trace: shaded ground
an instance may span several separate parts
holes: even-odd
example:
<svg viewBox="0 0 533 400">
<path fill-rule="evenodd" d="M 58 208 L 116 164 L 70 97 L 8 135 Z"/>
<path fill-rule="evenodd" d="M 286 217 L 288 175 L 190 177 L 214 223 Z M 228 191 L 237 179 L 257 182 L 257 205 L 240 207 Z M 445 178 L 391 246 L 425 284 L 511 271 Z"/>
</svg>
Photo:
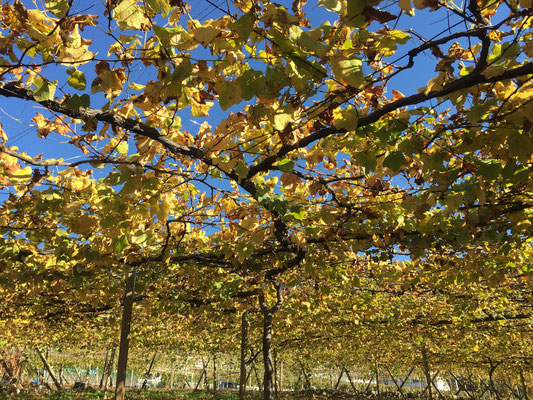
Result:
<svg viewBox="0 0 533 400">
<path fill-rule="evenodd" d="M 394 400 L 417 399 L 427 399 L 427 396 L 423 396 L 419 393 L 405 393 L 403 398 L 398 392 L 364 393 L 349 393 L 341 391 L 327 390 L 289 392 L 281 393 L 278 398 L 285 400 Z M 173 391 L 152 389 L 147 391 L 129 390 L 126 395 L 127 400 L 238 400 L 238 392 L 234 391 L 221 391 L 215 394 L 204 391 Z M 102 391 L 91 389 L 81 391 L 64 390 L 60 392 L 56 391 L 44 392 L 22 392 L 17 394 L 4 392 L 0 394 L 0 399 L 25 400 L 102 400 L 104 396 Z M 261 392 L 249 392 L 247 395 L 247 400 L 259 400 L 263 397 Z M 113 392 L 108 391 L 105 399 L 110 400 L 113 396 Z M 454 397 L 450 396 L 449 399 L 461 399 L 461 397 Z"/>
</svg>

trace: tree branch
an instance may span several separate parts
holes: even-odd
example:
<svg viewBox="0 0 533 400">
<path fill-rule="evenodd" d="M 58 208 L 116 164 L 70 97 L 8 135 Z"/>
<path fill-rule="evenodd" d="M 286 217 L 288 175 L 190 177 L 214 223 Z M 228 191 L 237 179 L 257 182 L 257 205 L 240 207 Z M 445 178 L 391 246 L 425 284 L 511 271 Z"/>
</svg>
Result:
<svg viewBox="0 0 533 400">
<path fill-rule="evenodd" d="M 533 62 L 529 62 L 519 67 L 508 70 L 497 76 L 486 77 L 482 75 L 480 71 L 468 75 L 447 84 L 440 90 L 434 91 L 427 94 L 423 93 L 419 93 L 408 96 L 389 103 L 358 120 L 357 129 L 376 122 L 387 114 L 400 108 L 421 103 L 435 98 L 442 97 L 457 91 L 481 84 L 497 82 L 533 74 Z M 267 157 L 260 163 L 250 168 L 247 177 L 241 181 L 249 180 L 258 173 L 267 171 L 271 169 L 274 163 L 290 152 L 297 149 L 305 147 L 313 143 L 332 135 L 347 133 L 347 129 L 338 129 L 334 127 L 326 127 L 315 132 L 299 140 L 297 143 L 289 145 L 283 145 L 277 153 Z"/>
</svg>

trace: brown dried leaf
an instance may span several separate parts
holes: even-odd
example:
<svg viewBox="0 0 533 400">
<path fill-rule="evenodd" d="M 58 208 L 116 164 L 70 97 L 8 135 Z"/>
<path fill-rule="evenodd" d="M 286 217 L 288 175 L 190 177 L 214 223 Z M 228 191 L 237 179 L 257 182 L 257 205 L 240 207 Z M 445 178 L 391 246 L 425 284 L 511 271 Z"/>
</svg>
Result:
<svg viewBox="0 0 533 400">
<path fill-rule="evenodd" d="M 375 20 L 383 24 L 397 18 L 397 16 L 388 12 L 379 10 L 375 8 L 369 6 L 365 6 L 363 10 L 362 15 L 366 17 L 367 20 Z"/>
</svg>

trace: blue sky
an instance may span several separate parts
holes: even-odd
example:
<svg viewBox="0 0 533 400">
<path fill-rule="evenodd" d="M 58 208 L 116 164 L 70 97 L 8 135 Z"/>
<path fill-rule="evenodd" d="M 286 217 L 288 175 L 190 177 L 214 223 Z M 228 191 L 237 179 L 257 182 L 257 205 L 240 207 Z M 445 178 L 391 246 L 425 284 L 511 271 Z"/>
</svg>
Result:
<svg viewBox="0 0 533 400">
<path fill-rule="evenodd" d="M 55 133 L 50 134 L 46 140 L 37 138 L 35 124 L 30 120 L 37 111 L 50 118 L 50 113 L 38 104 L 14 99 L 3 99 L 0 103 L 0 121 L 9 139 L 6 145 L 11 146 L 15 145 L 32 156 L 45 153 L 44 157 L 63 158 L 67 161 L 76 161 L 86 157 L 77 149 L 68 143 L 66 138 Z M 402 13 L 399 19 L 386 23 L 386 27 L 416 32 L 406 46 L 402 46 L 399 52 L 388 60 L 398 65 L 407 64 L 406 51 L 422 44 L 423 40 L 448 34 L 461 19 L 456 15 L 441 9 L 436 12 L 416 10 L 414 18 Z M 390 97 L 392 88 L 406 95 L 413 94 L 427 83 L 430 78 L 436 76 L 434 69 L 435 57 L 428 51 L 417 56 L 414 68 L 404 71 L 387 84 L 386 89 Z M 86 27 L 82 35 L 94 41 L 89 49 L 96 53 L 98 58 L 106 58 L 108 48 L 115 40 L 107 33 L 107 19 L 103 16 L 104 6 L 97 1 L 88 6 L 86 2 L 75 0 L 71 14 L 86 13 L 99 15 L 99 25 L 95 27 Z M 206 119 L 213 128 L 231 112 L 237 112 L 247 103 L 243 102 L 223 112 L 217 104 L 212 108 L 209 117 L 205 118 L 192 117 L 188 108 L 179 112 L 184 129 L 194 134 L 202 122 Z M 190 17 L 202 21 L 219 17 L 225 14 L 226 0 L 215 0 L 211 3 L 205 0 L 191 2 Z M 326 21 L 334 22 L 338 18 L 338 14 L 329 12 L 323 7 L 318 6 L 316 1 L 310 1 L 302 8 L 315 27 Z M 68 67 L 50 65 L 43 70 L 43 75 L 50 79 L 55 79 L 59 81 L 56 97 L 61 97 L 63 92 L 76 92 L 66 84 L 66 71 Z M 136 62 L 131 65 L 129 80 L 143 83 L 151 79 L 157 79 L 155 67 L 147 67 L 140 62 Z M 100 108 L 106 101 L 102 93 L 91 94 L 90 85 L 95 76 L 94 71 L 94 63 L 88 63 L 78 68 L 86 73 L 87 87 L 85 92 L 91 95 L 91 106 Z M 380 3 L 381 8 L 397 15 L 400 9 L 394 1 Z M 200 47 L 195 52 L 196 57 L 213 58 L 206 49 Z M 117 37 L 121 34 L 129 35 L 133 32 L 122 32 L 112 24 L 113 35 Z M 368 30 L 383 29 L 383 25 L 374 21 Z M 280 1 L 281 4 L 290 9 L 292 1 Z M 28 8 L 33 7 L 33 2 L 24 0 Z M 185 23 L 189 16 L 183 16 L 181 21 Z M 31 61 L 26 55 L 25 62 Z M 464 29 L 463 25 L 457 29 Z M 444 53 L 448 49 L 443 47 Z M 130 144 L 130 151 L 134 149 Z"/>
<path fill-rule="evenodd" d="M 40 112 L 47 116 L 47 111 L 37 104 L 13 99 L 0 102 L 0 120 L 9 138 L 7 145 L 15 145 L 27 150 L 31 156 L 44 152 L 51 157 L 62 157 L 73 160 L 80 154 L 69 145 L 64 145 L 65 138 L 53 134 L 45 140 L 36 138 L 33 124 L 29 119 L 33 117 L 35 112 Z M 84 13 L 99 14 L 101 27 L 87 27 L 82 35 L 92 39 L 94 43 L 89 47 L 101 58 L 106 56 L 107 48 L 113 41 L 103 29 L 107 26 L 103 16 L 103 7 L 98 1 L 87 7 L 87 3 L 76 0 L 74 4 L 74 13 Z M 427 68 L 418 68 L 403 73 L 388 86 L 405 94 L 414 92 L 418 88 L 423 86 L 433 76 L 431 55 L 421 54 L 417 63 L 427 62 Z M 445 30 L 449 22 L 442 19 L 442 14 L 417 11 L 415 19 L 402 14 L 397 24 L 397 29 L 413 29 L 427 37 L 424 33 Z M 204 0 L 191 3 L 190 17 L 201 20 L 220 17 L 224 13 Z M 313 0 L 304 6 L 304 11 L 315 26 L 326 20 L 333 22 L 338 14 L 328 12 L 324 7 L 319 7 Z M 43 71 L 43 75 L 50 79 L 56 79 L 60 82 L 55 96 L 61 96 L 62 88 L 67 92 L 72 91 L 66 84 L 66 67 L 47 66 Z M 154 68 L 147 68 L 140 63 L 133 63 L 130 81 L 146 81 L 155 77 Z M 202 119 L 191 117 L 186 110 L 182 115 L 182 122 L 185 129 L 195 132 Z M 215 105 L 208 120 L 213 127 L 216 123 L 228 115 Z M 85 72 L 88 84 L 86 92 L 90 93 L 90 84 L 94 78 L 94 65 L 90 63 L 79 68 Z M 101 93 L 91 96 L 91 106 L 99 106 L 105 102 Z M 222 8 L 226 7 L 226 0 L 216 0 L 212 2 Z M 397 7 L 391 3 L 391 7 L 386 9 L 396 14 Z M 290 9 L 291 1 L 281 1 L 280 3 Z M 237 111 L 245 102 L 233 107 L 228 111 Z M 421 42 L 417 39 L 412 39 L 412 46 L 416 47 Z M 23 2 L 29 7 L 33 6 L 31 0 Z M 206 58 L 213 58 L 204 50 L 197 50 L 205 53 Z M 115 34 L 123 33 L 116 30 Z M 389 26 L 396 21 L 392 21 Z"/>
</svg>

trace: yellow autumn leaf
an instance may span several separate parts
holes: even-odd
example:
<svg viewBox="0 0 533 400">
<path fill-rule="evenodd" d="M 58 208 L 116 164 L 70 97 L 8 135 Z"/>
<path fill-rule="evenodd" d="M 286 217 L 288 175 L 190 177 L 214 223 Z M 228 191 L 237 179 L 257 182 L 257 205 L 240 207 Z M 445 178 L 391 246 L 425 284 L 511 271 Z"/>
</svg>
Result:
<svg viewBox="0 0 533 400">
<path fill-rule="evenodd" d="M 91 186 L 91 180 L 89 177 L 85 176 L 82 176 L 78 177 L 72 177 L 67 186 L 69 188 L 75 193 L 79 193 Z"/>
<path fill-rule="evenodd" d="M 194 39 L 199 42 L 202 46 L 207 47 L 221 32 L 221 30 L 215 27 L 211 26 L 203 26 L 196 29 L 194 33 Z"/>
<path fill-rule="evenodd" d="M 25 181 L 31 178 L 32 174 L 32 168 L 28 166 L 27 167 L 19 169 L 13 172 L 9 173 L 10 178 L 12 182 L 20 182 Z"/>
<path fill-rule="evenodd" d="M 98 223 L 98 218 L 94 216 L 83 214 L 72 219 L 70 227 L 73 233 L 79 234 L 83 234 L 91 232 L 97 227 Z"/>
<path fill-rule="evenodd" d="M 124 0 L 119 3 L 115 7 L 113 11 L 113 16 L 121 29 L 141 29 L 144 25 L 148 25 L 151 21 L 145 16 L 144 7 L 138 4 L 137 0 Z"/>
<path fill-rule="evenodd" d="M 160 222 L 166 222 L 168 218 L 169 213 L 172 207 L 172 205 L 171 201 L 169 201 L 168 195 L 165 195 L 162 200 L 157 211 L 157 216 Z"/>
<path fill-rule="evenodd" d="M 427 95 L 432 92 L 435 91 L 441 90 L 443 87 L 443 79 L 440 75 L 436 77 L 431 79 L 430 79 L 427 85 L 424 90 L 424 94 Z"/>
</svg>

